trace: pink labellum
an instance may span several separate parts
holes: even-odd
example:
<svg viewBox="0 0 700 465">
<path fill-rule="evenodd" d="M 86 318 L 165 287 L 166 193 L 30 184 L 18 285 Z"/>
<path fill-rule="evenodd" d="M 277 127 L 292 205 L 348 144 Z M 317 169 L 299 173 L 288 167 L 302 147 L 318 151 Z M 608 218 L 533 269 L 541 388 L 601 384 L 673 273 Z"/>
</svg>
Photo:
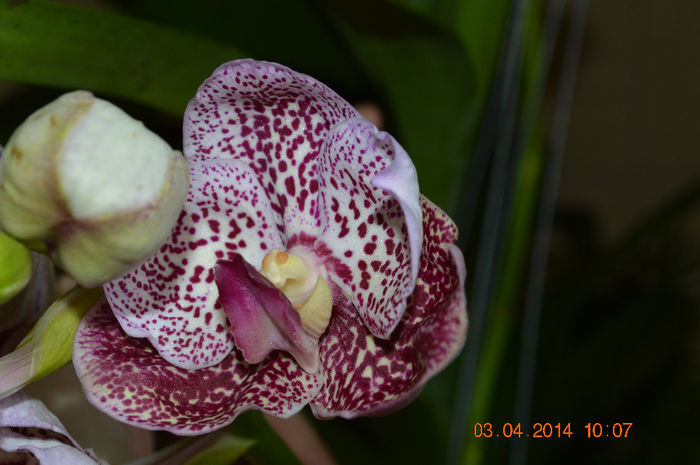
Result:
<svg viewBox="0 0 700 465">
<path fill-rule="evenodd" d="M 231 330 L 237 347 L 249 363 L 259 363 L 271 352 L 278 350 L 288 351 L 308 373 L 317 373 L 319 364 L 318 347 L 315 340 L 304 332 L 299 314 L 281 291 L 273 285 L 239 255 L 235 255 L 232 260 L 219 261 L 215 269 L 215 277 L 220 296 L 220 301 L 231 324 Z"/>
</svg>

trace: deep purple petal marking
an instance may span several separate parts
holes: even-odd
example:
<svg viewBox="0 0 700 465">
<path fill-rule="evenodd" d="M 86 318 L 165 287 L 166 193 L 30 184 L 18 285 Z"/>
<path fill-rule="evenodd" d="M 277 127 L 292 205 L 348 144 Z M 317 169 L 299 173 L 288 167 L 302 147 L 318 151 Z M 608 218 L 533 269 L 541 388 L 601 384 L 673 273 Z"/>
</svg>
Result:
<svg viewBox="0 0 700 465">
<path fill-rule="evenodd" d="M 319 365 L 318 345 L 303 329 L 299 314 L 282 292 L 263 277 L 260 273 L 237 254 L 230 260 L 219 260 L 215 269 L 215 277 L 220 296 L 220 302 L 229 319 L 236 346 L 242 353 L 248 363 L 258 363 L 265 359 L 270 352 L 281 350 L 289 352 L 308 373 L 317 373 Z"/>
<path fill-rule="evenodd" d="M 319 167 L 321 187 L 321 203 L 323 210 L 323 232 L 315 247 L 320 250 L 319 243 L 329 250 L 339 266 L 326 262 L 327 269 L 355 305 L 372 334 L 382 338 L 388 338 L 404 314 L 407 299 L 413 291 L 418 271 L 422 233 L 418 186 L 415 168 L 403 150 L 389 134 L 379 131 L 369 122 L 356 118 L 337 126 L 331 131 L 324 147 L 322 161 Z"/>
<path fill-rule="evenodd" d="M 214 266 L 218 260 L 230 259 L 240 252 L 249 263 L 259 266 L 264 256 L 274 248 L 283 247 L 277 229 L 279 218 L 273 211 L 265 193 L 252 172 L 245 164 L 234 160 L 214 160 L 206 162 L 190 162 L 191 185 L 187 200 L 178 222 L 170 237 L 157 253 L 140 266 L 104 286 L 107 297 L 121 325 L 128 334 L 135 337 L 147 337 L 165 359 L 178 366 L 190 369 L 210 366 L 220 362 L 234 348 L 226 316 L 218 303 L 218 292 L 214 278 Z"/>
<path fill-rule="evenodd" d="M 315 396 L 320 387 L 320 376 L 305 373 L 292 358 L 281 352 L 276 352 L 258 365 L 247 364 L 238 350 L 234 350 L 218 365 L 192 371 L 173 366 L 161 357 L 146 340 L 129 337 L 116 323 L 108 304 L 103 301 L 87 314 L 76 333 L 73 360 L 87 397 L 100 410 L 121 421 L 146 429 L 164 430 L 181 435 L 196 435 L 215 430 L 231 423 L 237 415 L 249 409 L 258 409 L 279 417 L 287 417 L 297 412 Z"/>
<path fill-rule="evenodd" d="M 338 416 L 349 418 L 360 416 L 382 414 L 401 407 L 412 400 L 420 391 L 423 385 L 454 358 L 464 344 L 467 324 L 466 301 L 464 290 L 464 265 L 461 252 L 452 243 L 456 238 L 456 229 L 450 219 L 429 201 L 422 199 L 424 241 L 420 269 L 413 301 L 389 340 L 379 339 L 372 335 L 357 316 L 355 307 L 337 291 L 333 317 L 326 333 L 321 340 L 321 369 L 324 374 L 324 385 L 318 396 L 311 404 L 312 411 L 319 418 Z M 421 294 L 432 290 L 430 295 Z"/>
</svg>

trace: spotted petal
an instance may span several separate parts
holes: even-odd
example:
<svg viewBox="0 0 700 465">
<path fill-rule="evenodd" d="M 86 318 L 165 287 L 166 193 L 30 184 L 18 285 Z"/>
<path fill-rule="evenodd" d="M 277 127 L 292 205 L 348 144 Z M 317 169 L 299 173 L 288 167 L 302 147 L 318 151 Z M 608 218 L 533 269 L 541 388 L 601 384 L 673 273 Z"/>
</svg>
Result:
<svg viewBox="0 0 700 465">
<path fill-rule="evenodd" d="M 320 387 L 320 377 L 305 372 L 286 354 L 277 351 L 258 365 L 247 364 L 238 350 L 234 350 L 220 363 L 212 367 L 191 371 L 174 366 L 159 356 L 147 340 L 128 337 L 117 324 L 107 303 L 102 301 L 86 315 L 75 336 L 74 364 L 88 399 L 98 408 L 116 419 L 145 429 L 164 430 L 181 435 L 198 435 L 220 428 L 232 422 L 237 415 L 249 409 L 258 409 L 279 417 L 287 417 L 297 412 L 316 395 Z"/>
<path fill-rule="evenodd" d="M 407 154 L 390 135 L 378 131 L 332 90 L 310 77 L 273 63 L 239 60 L 222 65 L 204 82 L 187 108 L 184 129 L 184 153 L 189 160 L 231 158 L 243 161 L 251 167 L 270 198 L 272 209 L 283 217 L 283 223 L 277 226 L 289 240 L 288 247 L 299 245 L 313 250 L 322 258 L 329 273 L 354 303 L 373 334 L 387 339 L 399 321 L 416 281 L 421 244 L 421 217 L 416 171 Z"/>
<path fill-rule="evenodd" d="M 229 158 L 242 160 L 253 169 L 271 201 L 273 209 L 284 217 L 284 228 L 288 235 L 318 227 L 320 223 L 317 200 L 311 198 L 318 192 L 317 157 L 331 128 L 345 120 L 359 116 L 352 106 L 325 85 L 304 74 L 296 72 L 279 64 L 243 59 L 223 64 L 201 85 L 195 97 L 188 105 L 184 121 L 184 154 L 190 160 L 202 160 Z"/>
<path fill-rule="evenodd" d="M 0 463 L 14 464 L 35 463 L 50 465 L 98 465 L 104 463 L 82 448 L 73 440 L 59 420 L 39 401 L 21 393 L 17 393 L 10 397 L 0 400 Z"/>
<path fill-rule="evenodd" d="M 326 140 L 319 168 L 321 186 L 322 234 L 313 247 L 319 251 L 330 250 L 333 260 L 326 259 L 327 268 L 358 310 L 371 333 L 382 338 L 388 338 L 400 320 L 406 308 L 407 299 L 413 291 L 418 274 L 422 236 L 418 184 L 415 168 L 404 150 L 389 134 L 379 131 L 369 122 L 356 118 L 336 126 Z"/>
<path fill-rule="evenodd" d="M 336 300 L 333 318 L 321 342 L 322 369 L 325 375 L 323 388 L 311 405 L 312 410 L 319 419 L 337 416 L 351 418 L 360 415 L 372 415 L 384 413 L 402 407 L 418 394 L 425 383 L 455 357 L 463 345 L 466 333 L 467 319 L 464 286 L 464 264 L 462 254 L 452 243 L 456 238 L 456 229 L 450 219 L 429 201 L 422 200 L 424 241 L 422 249 L 421 266 L 413 299 L 403 316 L 401 321 L 389 340 L 380 339 L 371 334 L 362 323 L 353 304 L 336 289 Z"/>
<path fill-rule="evenodd" d="M 266 194 L 251 169 L 245 164 L 235 160 L 213 160 L 202 162 L 190 162 L 190 191 L 179 220 L 170 237 L 158 252 L 137 268 L 104 285 L 106 295 L 121 325 L 128 334 L 135 337 L 146 337 L 166 360 L 180 367 L 192 369 L 210 366 L 221 362 L 234 347 L 226 316 L 218 302 L 219 296 L 215 281 L 214 270 L 217 260 L 230 260 L 239 252 L 247 262 L 258 268 L 264 256 L 274 248 L 282 248 L 280 236 L 275 226 L 279 221 Z"/>
</svg>

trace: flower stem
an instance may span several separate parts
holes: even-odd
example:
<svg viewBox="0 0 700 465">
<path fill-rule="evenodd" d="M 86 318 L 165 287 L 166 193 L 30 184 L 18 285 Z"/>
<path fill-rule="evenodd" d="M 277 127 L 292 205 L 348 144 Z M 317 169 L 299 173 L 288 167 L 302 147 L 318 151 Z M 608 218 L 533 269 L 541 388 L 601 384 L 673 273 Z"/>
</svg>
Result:
<svg viewBox="0 0 700 465">
<path fill-rule="evenodd" d="M 339 465 L 308 419 L 302 412 L 287 419 L 282 419 L 266 415 L 262 415 L 272 428 L 288 446 L 301 462 L 305 465 Z"/>
</svg>

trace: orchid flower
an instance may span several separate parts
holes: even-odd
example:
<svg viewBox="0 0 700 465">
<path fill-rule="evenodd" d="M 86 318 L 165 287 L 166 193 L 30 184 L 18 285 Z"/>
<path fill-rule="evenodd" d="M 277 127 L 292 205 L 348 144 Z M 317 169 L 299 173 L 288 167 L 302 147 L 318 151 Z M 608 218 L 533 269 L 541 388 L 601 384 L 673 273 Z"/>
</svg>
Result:
<svg viewBox="0 0 700 465">
<path fill-rule="evenodd" d="M 458 232 L 449 217 L 419 193 L 416 170 L 406 152 L 389 134 L 379 131 L 331 89 L 310 77 L 274 63 L 239 60 L 222 65 L 201 86 L 185 112 L 184 151 L 190 167 L 190 190 L 179 220 L 165 244 L 142 265 L 104 285 L 106 298 L 88 313 L 75 336 L 74 363 L 88 399 L 101 410 L 122 421 L 149 429 L 161 429 L 183 435 L 201 434 L 227 425 L 241 412 L 255 408 L 278 417 L 289 417 L 308 404 L 318 418 L 381 414 L 403 406 L 417 395 L 424 384 L 456 356 L 463 344 L 467 327 L 464 260 L 455 243 Z"/>
<path fill-rule="evenodd" d="M 14 465 L 32 464 L 57 465 L 108 465 L 90 451 L 82 448 L 75 442 L 58 419 L 39 401 L 21 393 L 17 393 L 10 397 L 0 400 L 0 463 Z"/>
</svg>

